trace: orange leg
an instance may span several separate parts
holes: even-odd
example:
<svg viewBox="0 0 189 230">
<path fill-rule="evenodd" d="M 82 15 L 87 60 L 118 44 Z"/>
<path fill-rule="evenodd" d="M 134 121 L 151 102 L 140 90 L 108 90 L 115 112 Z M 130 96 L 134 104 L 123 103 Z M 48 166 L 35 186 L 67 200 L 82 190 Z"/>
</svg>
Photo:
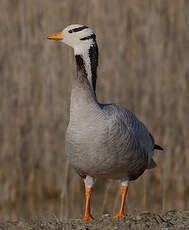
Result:
<svg viewBox="0 0 189 230">
<path fill-rule="evenodd" d="M 119 212 L 115 217 L 114 215 L 114 219 L 116 219 L 117 220 L 122 218 L 125 217 L 124 211 L 124 207 L 126 194 L 127 194 L 128 186 L 120 186 L 121 196 L 122 196 L 121 203 L 121 207 Z"/>
<path fill-rule="evenodd" d="M 85 215 L 83 219 L 85 221 L 89 221 L 93 220 L 93 218 L 90 213 L 90 201 L 92 190 L 92 188 L 87 188 L 85 189 L 86 197 L 86 202 L 85 211 Z"/>
</svg>

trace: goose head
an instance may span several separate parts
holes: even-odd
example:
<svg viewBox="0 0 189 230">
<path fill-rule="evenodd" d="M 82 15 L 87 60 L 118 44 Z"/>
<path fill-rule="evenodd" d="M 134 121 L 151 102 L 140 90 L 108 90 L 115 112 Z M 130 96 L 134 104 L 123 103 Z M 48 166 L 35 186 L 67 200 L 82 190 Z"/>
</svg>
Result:
<svg viewBox="0 0 189 230">
<path fill-rule="evenodd" d="M 74 49 L 74 54 L 77 55 L 82 55 L 90 49 L 90 47 L 96 44 L 96 37 L 92 30 L 86 26 L 81 25 L 77 24 L 73 24 L 73 25 L 68 26 L 63 30 L 60 32 L 48 36 L 48 39 L 57 40 L 58 40 L 66 44 Z"/>
</svg>

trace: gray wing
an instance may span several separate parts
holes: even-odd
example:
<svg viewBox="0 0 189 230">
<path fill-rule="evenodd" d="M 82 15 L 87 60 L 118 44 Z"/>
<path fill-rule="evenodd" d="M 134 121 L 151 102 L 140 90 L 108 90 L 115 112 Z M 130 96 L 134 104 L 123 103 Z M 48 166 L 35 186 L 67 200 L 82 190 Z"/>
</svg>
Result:
<svg viewBox="0 0 189 230">
<path fill-rule="evenodd" d="M 129 167 L 133 167 L 133 172 L 138 170 L 138 174 L 142 174 L 146 168 L 154 168 L 156 165 L 152 158 L 154 153 L 154 148 L 155 144 L 152 136 L 143 123 L 139 121 L 135 115 L 130 111 L 123 107 L 113 104 L 105 105 L 103 107 L 104 112 L 107 116 L 114 124 L 111 131 L 113 133 L 114 139 L 117 137 L 117 142 L 119 146 L 123 146 L 124 152 L 122 149 L 122 155 L 126 156 L 130 159 L 130 163 Z M 131 165 L 134 161 L 133 166 Z"/>
<path fill-rule="evenodd" d="M 123 107 L 115 105 L 116 104 L 111 104 L 107 105 L 104 105 L 103 109 L 107 115 L 107 117 L 117 124 L 117 127 L 121 128 L 124 134 L 124 131 L 126 135 L 131 135 L 133 139 L 135 146 L 132 146 L 137 150 L 143 152 L 143 151 L 148 152 L 153 151 L 154 149 L 155 144 L 154 139 L 150 132 L 147 129 L 143 123 L 137 119 L 137 117 L 130 111 Z"/>
</svg>

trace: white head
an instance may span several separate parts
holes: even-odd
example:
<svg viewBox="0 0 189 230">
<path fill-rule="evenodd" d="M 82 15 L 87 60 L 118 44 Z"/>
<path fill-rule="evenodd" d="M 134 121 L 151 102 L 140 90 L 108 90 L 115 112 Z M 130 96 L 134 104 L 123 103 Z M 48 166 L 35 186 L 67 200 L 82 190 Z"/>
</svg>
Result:
<svg viewBox="0 0 189 230">
<path fill-rule="evenodd" d="M 96 37 L 92 30 L 89 28 L 85 26 L 77 24 L 75 24 L 67 27 L 62 31 L 58 33 L 48 36 L 48 39 L 59 40 L 60 40 L 64 43 L 72 47 L 74 50 L 75 55 L 79 55 L 83 54 L 90 49 L 90 48 L 96 41 L 95 39 Z"/>
</svg>

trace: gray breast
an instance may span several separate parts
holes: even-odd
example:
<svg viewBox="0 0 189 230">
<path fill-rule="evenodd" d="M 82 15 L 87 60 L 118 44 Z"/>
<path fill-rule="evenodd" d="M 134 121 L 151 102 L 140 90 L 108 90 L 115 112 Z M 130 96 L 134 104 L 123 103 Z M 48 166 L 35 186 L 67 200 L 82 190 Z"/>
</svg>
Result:
<svg viewBox="0 0 189 230">
<path fill-rule="evenodd" d="M 106 174 L 113 167 L 116 162 L 116 156 L 110 151 L 109 136 L 109 121 L 102 115 L 101 119 L 96 119 L 95 115 L 91 120 L 89 116 L 88 119 L 78 122 L 74 124 L 70 123 L 67 129 L 66 136 L 66 153 L 71 165 L 81 174 L 95 176 L 99 174 Z"/>
</svg>

